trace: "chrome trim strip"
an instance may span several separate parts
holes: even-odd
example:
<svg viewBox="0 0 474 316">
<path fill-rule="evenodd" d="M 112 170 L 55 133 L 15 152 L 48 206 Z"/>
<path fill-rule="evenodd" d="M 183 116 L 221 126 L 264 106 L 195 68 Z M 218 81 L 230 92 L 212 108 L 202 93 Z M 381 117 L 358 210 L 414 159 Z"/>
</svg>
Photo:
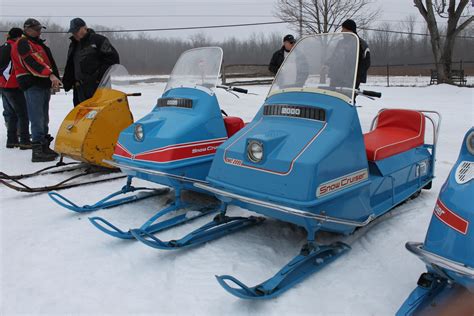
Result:
<svg viewBox="0 0 474 316">
<path fill-rule="evenodd" d="M 349 226 L 362 227 L 367 225 L 374 219 L 373 215 L 369 216 L 364 222 L 361 222 L 321 215 L 299 210 L 294 208 L 283 206 L 268 202 L 246 197 L 211 187 L 211 186 L 199 183 L 196 183 L 193 185 L 199 188 L 213 193 L 219 195 L 238 200 L 248 203 L 264 207 L 269 208 L 285 213 L 302 217 L 318 220 L 322 222 L 327 222 L 345 225 Z"/>
<path fill-rule="evenodd" d="M 153 170 L 137 167 L 127 165 L 118 163 L 119 162 L 104 159 L 103 162 L 104 162 L 108 164 L 121 169 L 135 171 L 153 175 L 166 177 L 185 182 L 196 183 L 200 182 L 201 183 L 207 183 L 204 181 L 195 179 L 176 175 L 159 171 Z"/>
<path fill-rule="evenodd" d="M 474 279 L 474 268 L 469 267 L 461 263 L 453 261 L 449 259 L 445 258 L 423 249 L 423 243 L 417 242 L 406 242 L 406 249 L 414 254 L 427 264 L 436 266 L 453 271 L 457 273 Z"/>
</svg>

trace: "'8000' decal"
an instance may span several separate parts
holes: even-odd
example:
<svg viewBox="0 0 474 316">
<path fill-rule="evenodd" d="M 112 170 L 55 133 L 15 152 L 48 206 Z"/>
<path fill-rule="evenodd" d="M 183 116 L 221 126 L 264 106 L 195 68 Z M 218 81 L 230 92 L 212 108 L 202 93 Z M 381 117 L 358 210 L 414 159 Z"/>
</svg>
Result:
<svg viewBox="0 0 474 316">
<path fill-rule="evenodd" d="M 367 180 L 368 178 L 368 169 L 363 169 L 358 171 L 324 183 L 318 186 L 316 193 L 316 195 L 318 198 L 334 193 L 352 186 Z"/>
</svg>

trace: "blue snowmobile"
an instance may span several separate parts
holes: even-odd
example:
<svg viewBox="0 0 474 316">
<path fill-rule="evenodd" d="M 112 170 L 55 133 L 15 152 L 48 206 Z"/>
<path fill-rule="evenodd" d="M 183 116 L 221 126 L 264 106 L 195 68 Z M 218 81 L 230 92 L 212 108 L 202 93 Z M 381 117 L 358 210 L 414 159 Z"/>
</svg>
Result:
<svg viewBox="0 0 474 316">
<path fill-rule="evenodd" d="M 300 40 L 293 49 L 278 72 L 265 102 L 251 123 L 218 147 L 206 182 L 194 183 L 199 188 L 213 193 L 224 203 L 220 215 L 225 218 L 227 205 L 235 205 L 263 215 L 304 227 L 307 232 L 307 241 L 300 253 L 270 279 L 251 288 L 232 276 L 217 276 L 218 282 L 231 294 L 244 299 L 265 299 L 275 297 L 348 251 L 350 246 L 340 241 L 325 246 L 317 243 L 314 237 L 318 231 L 328 231 L 343 234 L 349 234 L 373 221 L 407 199 L 430 187 L 434 176 L 436 142 L 440 119 L 436 112 L 399 109 L 384 109 L 374 119 L 372 131 L 363 135 L 355 103 L 355 96 L 381 97 L 379 93 L 368 91 L 355 91 L 359 45 L 358 36 L 347 33 L 313 35 Z M 205 225 L 179 240 L 164 241 L 146 232 L 132 231 L 136 238 L 150 247 L 167 250 L 192 246 L 222 236 Z M 433 124 L 433 141 L 425 144 L 425 126 L 428 121 Z M 231 281 L 236 287 L 228 286 Z M 193 237 L 199 233 L 199 239 Z"/>
<path fill-rule="evenodd" d="M 474 202 L 474 161 L 474 127 L 469 130 L 464 138 L 459 156 L 440 192 L 431 220 L 424 243 L 414 242 L 407 242 L 406 248 L 422 260 L 427 265 L 427 272 L 420 276 L 417 287 L 406 300 L 397 313 L 397 315 L 413 315 L 422 312 L 429 314 L 434 311 L 433 301 L 439 304 L 444 301 L 449 301 L 449 297 L 456 287 L 467 289 L 471 294 L 471 303 L 474 298 L 474 230 L 471 226 L 474 221 L 474 212 L 473 208 Z M 474 313 L 474 304 L 470 305 L 470 314 Z"/>
<path fill-rule="evenodd" d="M 188 190 L 211 194 L 193 185 L 198 182 L 204 183 L 217 147 L 245 125 L 241 118 L 228 116 L 220 107 L 214 91 L 215 87 L 224 89 L 230 92 L 248 93 L 246 89 L 217 85 L 221 67 L 223 54 L 222 49 L 218 47 L 205 47 L 188 50 L 181 55 L 174 67 L 162 97 L 158 99 L 157 104 L 150 113 L 121 132 L 115 150 L 112 161 L 105 161 L 110 165 L 121 169 L 128 177 L 126 185 L 120 190 L 92 205 L 79 206 L 56 192 L 49 193 L 50 197 L 61 206 L 76 212 L 88 212 L 120 205 L 167 192 L 162 190 L 132 186 L 132 179 L 137 178 L 174 188 L 175 199 L 169 206 L 159 211 L 140 227 L 140 231 L 151 234 L 220 210 L 219 204 L 210 206 L 190 205 L 182 200 L 181 191 Z M 100 230 L 114 237 L 125 239 L 134 239 L 129 230 L 122 230 L 101 217 L 93 217 L 89 220 Z M 216 223 L 221 223 L 236 229 L 259 223 L 255 218 L 219 218 L 214 219 Z M 185 213 L 170 218 L 164 215 L 186 208 Z M 138 192 L 132 195 L 126 195 L 132 192 Z"/>
</svg>

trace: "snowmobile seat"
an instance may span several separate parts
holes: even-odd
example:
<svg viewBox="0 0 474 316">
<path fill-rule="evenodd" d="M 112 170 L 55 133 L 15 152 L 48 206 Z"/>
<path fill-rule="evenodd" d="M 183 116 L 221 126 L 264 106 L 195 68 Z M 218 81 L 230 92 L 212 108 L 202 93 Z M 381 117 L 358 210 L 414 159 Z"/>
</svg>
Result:
<svg viewBox="0 0 474 316">
<path fill-rule="evenodd" d="M 245 126 L 245 124 L 243 120 L 241 118 L 237 117 L 233 117 L 227 116 L 228 117 L 224 117 L 224 121 L 227 133 L 227 134 L 229 138 Z"/>
<path fill-rule="evenodd" d="M 372 131 L 364 135 L 364 139 L 368 161 L 375 161 L 384 159 L 420 146 L 424 144 L 425 122 L 425 118 L 422 113 L 414 110 L 391 109 L 382 111 L 379 115 L 376 128 Z"/>
</svg>

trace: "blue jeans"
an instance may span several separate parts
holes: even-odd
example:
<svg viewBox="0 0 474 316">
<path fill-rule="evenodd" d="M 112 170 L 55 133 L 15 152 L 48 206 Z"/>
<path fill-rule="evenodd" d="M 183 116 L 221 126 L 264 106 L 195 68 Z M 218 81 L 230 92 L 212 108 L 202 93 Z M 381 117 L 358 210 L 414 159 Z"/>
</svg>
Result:
<svg viewBox="0 0 474 316">
<path fill-rule="evenodd" d="M 4 109 L 4 115 L 7 126 L 7 136 L 8 140 L 15 143 L 18 142 L 18 136 L 20 136 L 20 143 L 29 143 L 30 139 L 29 130 L 29 122 L 25 97 L 22 91 L 18 89 L 4 89 L 2 92 L 2 101 Z"/>
<path fill-rule="evenodd" d="M 24 94 L 26 99 L 29 119 L 31 124 L 32 142 L 46 144 L 47 142 L 46 136 L 49 131 L 49 103 L 51 95 L 50 89 L 48 89 L 36 86 L 33 86 L 24 91 Z"/>
</svg>

